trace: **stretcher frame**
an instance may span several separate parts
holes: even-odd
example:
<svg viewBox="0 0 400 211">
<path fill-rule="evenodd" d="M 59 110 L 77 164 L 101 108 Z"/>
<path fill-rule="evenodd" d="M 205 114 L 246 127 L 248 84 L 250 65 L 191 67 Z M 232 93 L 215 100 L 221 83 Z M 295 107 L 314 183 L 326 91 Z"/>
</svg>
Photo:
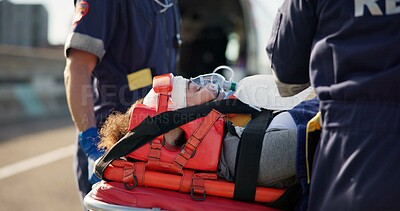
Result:
<svg viewBox="0 0 400 211">
<path fill-rule="evenodd" d="M 147 208 L 131 207 L 112 204 L 111 204 L 97 200 L 92 197 L 94 189 L 95 189 L 96 185 L 99 185 L 99 183 L 96 183 L 93 188 L 84 198 L 84 205 L 88 210 L 99 211 L 163 211 L 159 208 L 153 208 L 151 209 Z"/>
</svg>

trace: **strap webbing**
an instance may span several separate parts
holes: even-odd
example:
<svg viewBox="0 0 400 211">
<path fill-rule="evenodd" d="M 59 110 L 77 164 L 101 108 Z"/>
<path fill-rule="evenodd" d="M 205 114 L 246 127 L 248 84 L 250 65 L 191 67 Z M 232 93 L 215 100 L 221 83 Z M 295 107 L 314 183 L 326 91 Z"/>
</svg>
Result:
<svg viewBox="0 0 400 211">
<path fill-rule="evenodd" d="M 181 150 L 181 151 L 178 155 L 174 161 L 174 166 L 178 171 L 182 171 L 182 170 L 190 159 L 194 154 L 197 148 L 214 125 L 216 121 L 220 118 L 221 115 L 222 114 L 215 110 L 212 110 L 202 121 L 191 135 L 190 137 Z"/>
<path fill-rule="evenodd" d="M 223 114 L 234 113 L 239 113 L 250 114 L 259 112 L 255 109 L 237 99 L 225 99 L 227 100 L 216 101 L 172 111 L 168 111 L 157 115 L 153 117 L 148 117 L 145 119 L 136 127 L 129 132 L 122 138 L 108 151 L 101 157 L 95 168 L 95 173 L 99 178 L 103 178 L 103 172 L 112 161 L 122 156 L 124 156 L 137 149 L 158 136 L 178 127 L 201 117 L 206 116 L 213 108 Z"/>
<path fill-rule="evenodd" d="M 258 114 L 247 124 L 245 129 L 241 137 L 239 144 L 236 158 L 235 179 L 234 199 L 238 200 L 251 202 L 255 200 L 255 195 L 256 191 L 259 166 L 262 148 L 265 132 L 269 124 L 272 119 L 272 111 L 264 110 Z"/>
</svg>

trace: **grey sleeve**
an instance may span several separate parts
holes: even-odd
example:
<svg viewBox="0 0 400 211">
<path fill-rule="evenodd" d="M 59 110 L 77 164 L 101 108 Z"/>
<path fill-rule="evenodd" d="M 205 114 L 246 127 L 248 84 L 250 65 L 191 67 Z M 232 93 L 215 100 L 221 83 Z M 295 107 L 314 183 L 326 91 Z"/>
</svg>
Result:
<svg viewBox="0 0 400 211">
<path fill-rule="evenodd" d="M 238 146 L 240 139 L 240 138 L 228 132 L 223 141 L 223 142 L 220 159 L 218 167 L 218 175 L 223 178 L 224 178 L 229 181 L 233 181 L 234 178 L 235 168 L 236 155 Z"/>
<path fill-rule="evenodd" d="M 297 134 L 296 130 L 282 129 L 276 129 L 272 128 L 267 130 L 264 138 L 260 161 L 260 166 L 258 178 L 258 185 L 262 186 L 283 188 L 289 186 L 295 182 L 296 138 Z M 240 139 L 241 138 L 228 133 L 224 140 L 221 155 L 218 171 L 219 175 L 227 180 L 232 181 L 234 177 L 236 156 L 237 149 Z"/>
<path fill-rule="evenodd" d="M 101 61 L 105 53 L 103 41 L 100 39 L 95 38 L 88 35 L 83 34 L 75 32 L 72 32 L 68 37 L 65 44 L 64 49 L 64 56 L 68 58 L 68 51 L 71 47 L 72 48 L 88 52 L 94 54 Z"/>
<path fill-rule="evenodd" d="M 286 129 L 276 129 L 272 128 L 266 131 L 264 138 L 263 146 L 260 161 L 260 166 L 258 178 L 258 184 L 261 186 L 279 186 L 279 182 L 286 183 L 285 180 L 290 178 L 296 175 L 295 169 L 296 153 L 296 143 L 297 131 L 294 129 L 290 130 Z"/>
<path fill-rule="evenodd" d="M 111 44 L 117 32 L 119 17 L 121 10 L 121 1 L 98 0 L 90 1 L 80 1 L 82 0 L 76 2 L 76 12 L 73 23 L 71 27 L 71 32 L 68 36 L 64 48 L 64 53 L 67 58 L 68 56 L 69 49 L 73 48 L 91 53 L 97 57 L 100 62 L 103 58 L 106 51 Z"/>
</svg>

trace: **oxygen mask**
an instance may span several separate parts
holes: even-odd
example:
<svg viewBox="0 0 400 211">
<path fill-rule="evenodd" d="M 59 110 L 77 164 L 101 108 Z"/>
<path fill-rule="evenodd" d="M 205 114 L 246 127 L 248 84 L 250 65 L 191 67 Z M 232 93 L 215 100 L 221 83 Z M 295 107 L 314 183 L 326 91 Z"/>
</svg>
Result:
<svg viewBox="0 0 400 211">
<path fill-rule="evenodd" d="M 229 95 L 227 93 L 231 92 L 236 90 L 236 83 L 232 81 L 234 74 L 233 70 L 230 67 L 226 66 L 219 66 L 212 73 L 200 75 L 196 77 L 190 79 L 191 82 L 197 84 L 198 86 L 205 87 L 210 90 L 213 91 L 223 92 L 225 93 L 224 97 L 225 96 Z M 232 76 L 229 80 L 226 80 L 226 78 L 220 74 L 215 72 L 222 69 L 225 69 L 230 71 Z"/>
</svg>

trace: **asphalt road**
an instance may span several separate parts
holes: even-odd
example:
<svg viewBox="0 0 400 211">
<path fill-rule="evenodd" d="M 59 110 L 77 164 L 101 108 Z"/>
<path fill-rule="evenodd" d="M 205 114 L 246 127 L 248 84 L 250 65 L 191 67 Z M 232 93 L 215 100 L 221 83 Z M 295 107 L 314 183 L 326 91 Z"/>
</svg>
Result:
<svg viewBox="0 0 400 211">
<path fill-rule="evenodd" d="M 49 210 L 68 211 L 83 210 L 81 204 L 74 180 L 72 162 L 73 162 L 75 130 L 69 117 L 58 117 L 49 119 L 31 120 L 24 122 L 16 122 L 8 124 L 4 122 L 0 124 L 0 211 L 51 211 Z"/>
</svg>

